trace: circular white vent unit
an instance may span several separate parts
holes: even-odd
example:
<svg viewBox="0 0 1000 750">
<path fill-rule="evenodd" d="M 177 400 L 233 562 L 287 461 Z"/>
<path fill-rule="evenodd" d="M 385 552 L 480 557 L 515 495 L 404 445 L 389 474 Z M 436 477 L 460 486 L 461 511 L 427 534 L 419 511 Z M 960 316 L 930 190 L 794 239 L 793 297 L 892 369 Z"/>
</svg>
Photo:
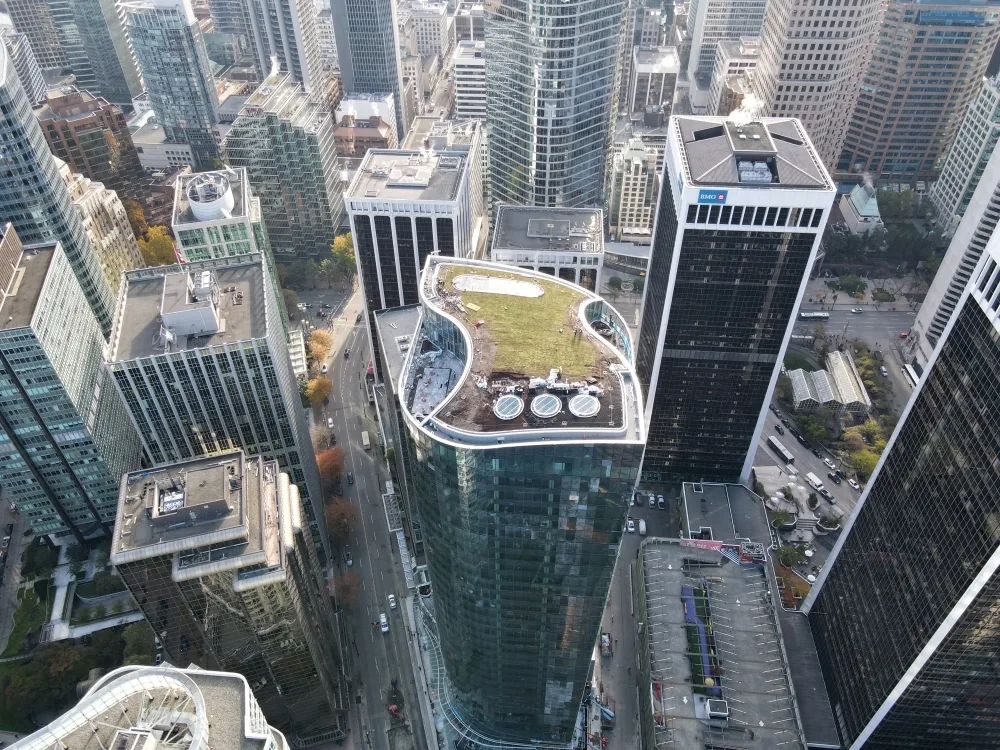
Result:
<svg viewBox="0 0 1000 750">
<path fill-rule="evenodd" d="M 572 414 L 579 418 L 589 418 L 594 416 L 600 411 L 601 405 L 597 397 L 586 394 L 581 394 L 573 397 L 569 403 L 569 409 Z"/>
<path fill-rule="evenodd" d="M 559 397 L 552 394 L 547 393 L 535 397 L 531 403 L 531 410 L 538 418 L 550 418 L 559 413 L 562 409 L 562 403 Z"/>
<path fill-rule="evenodd" d="M 186 191 L 190 209 L 195 218 L 199 221 L 208 221 L 231 216 L 235 205 L 235 199 L 228 176 L 220 172 L 198 174 L 187 184 Z"/>
<path fill-rule="evenodd" d="M 509 394 L 504 394 L 494 403 L 493 410 L 495 415 L 502 420 L 512 420 L 521 414 L 524 407 L 524 403 L 522 399 L 515 395 Z"/>
</svg>

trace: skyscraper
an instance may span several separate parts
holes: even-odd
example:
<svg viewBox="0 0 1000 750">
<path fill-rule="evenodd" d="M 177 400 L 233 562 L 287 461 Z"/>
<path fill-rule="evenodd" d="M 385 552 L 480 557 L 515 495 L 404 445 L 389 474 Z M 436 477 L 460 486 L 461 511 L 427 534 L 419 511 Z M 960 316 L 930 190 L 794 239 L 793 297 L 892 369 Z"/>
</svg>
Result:
<svg viewBox="0 0 1000 750">
<path fill-rule="evenodd" d="M 123 3 L 128 25 L 128 32 L 135 48 L 151 105 L 169 143 L 190 145 L 198 169 L 211 168 L 220 156 L 213 127 L 217 124 L 219 102 L 200 28 L 189 0 L 136 0 Z"/>
<path fill-rule="evenodd" d="M 176 183 L 171 227 L 176 240 L 178 254 L 186 262 L 259 253 L 268 259 L 271 252 L 267 231 L 263 221 L 260 199 L 252 195 L 246 169 L 238 168 L 212 172 L 178 175 Z"/>
<path fill-rule="evenodd" d="M 982 77 L 1000 36 L 1000 1 L 988 0 L 976 8 L 963 0 L 938 0 L 931 2 L 908 0 L 889 0 L 869 65 L 864 78 L 837 167 L 837 172 L 868 173 L 874 182 L 884 181 L 915 185 L 916 181 L 935 180 L 941 167 L 940 159 L 948 152 L 962 119 L 982 84 Z"/>
<path fill-rule="evenodd" d="M 485 121 L 487 116 L 486 74 L 485 69 L 485 42 L 460 42 L 456 45 L 452 60 L 452 69 L 454 73 L 455 81 L 454 115 L 456 119 L 464 119 L 477 118 Z"/>
<path fill-rule="evenodd" d="M 98 257 L 87 236 L 53 157 L 5 47 L 0 52 L 0 105 L 7 114 L 0 121 L 0 144 L 6 151 L 7 159 L 18 166 L 0 173 L 0 215 L 11 222 L 22 241 L 29 244 L 59 242 L 105 335 L 110 331 L 114 302 L 113 293 L 102 271 Z M 25 189 L 25 185 L 32 185 L 32 190 Z"/>
<path fill-rule="evenodd" d="M 115 191 L 122 200 L 129 198 L 145 203 L 148 198 L 147 180 L 122 110 L 102 97 L 96 97 L 87 92 L 68 86 L 55 93 L 34 111 L 53 155 L 67 163 L 72 170 Z"/>
<path fill-rule="evenodd" d="M 1000 388 L 1000 274 L 1000 242 L 993 236 L 865 490 L 805 603 L 843 747 L 869 749 L 940 746 L 960 750 L 998 746 L 997 717 L 1000 706 L 1000 674 L 996 668 L 996 644 L 1000 636 L 996 605 L 1000 596 L 1000 538 L 997 534 L 1000 499 L 996 470 L 1000 430 L 996 417 Z"/>
<path fill-rule="evenodd" d="M 253 690 L 245 677 L 239 674 L 206 670 L 194 664 L 182 669 L 166 664 L 157 667 L 139 666 L 120 667 L 99 678 L 76 705 L 47 725 L 13 743 L 12 748 L 26 750 L 40 746 L 55 746 L 67 750 L 88 750 L 96 743 L 101 746 L 162 744 L 161 737 L 179 737 L 183 746 L 240 748 L 244 750 L 291 750 L 296 746 L 287 742 L 283 734 L 266 722 Z M 165 716 L 164 705 L 172 705 L 178 709 Z"/>
<path fill-rule="evenodd" d="M 540 0 L 528 10 L 520 0 L 501 0 L 485 5 L 486 69 L 492 202 L 565 207 L 599 206 L 605 163 L 617 103 L 616 72 L 625 0 L 584 0 L 571 4 L 556 0 Z"/>
<path fill-rule="evenodd" d="M 328 251 L 343 217 L 343 191 L 344 179 L 338 166 L 330 109 L 320 97 L 309 95 L 286 73 L 277 73 L 268 77 L 245 103 L 223 142 L 227 165 L 245 168 L 255 195 L 260 198 L 262 213 L 274 252 L 289 259 L 321 255 Z"/>
<path fill-rule="evenodd" d="M 879 0 L 830 0 L 823 6 L 814 5 L 815 0 L 774 0 L 767 5 L 761 36 L 761 48 L 757 66 L 751 78 L 752 105 L 759 115 L 796 118 L 802 122 L 824 165 L 831 169 L 840 155 L 878 30 L 883 3 Z"/>
<path fill-rule="evenodd" d="M 0 481 L 9 500 L 17 505 L 35 534 L 71 532 L 78 540 L 112 531 L 119 474 L 139 468 L 139 440 L 113 390 L 98 389 L 104 337 L 79 283 L 58 243 L 22 247 L 11 224 L 6 224 L 0 244 L 0 320 Z"/>
<path fill-rule="evenodd" d="M 400 59 L 400 46 L 396 15 L 396 3 L 391 0 L 331 0 L 331 10 L 343 90 L 347 94 L 370 94 L 391 93 L 394 98 L 396 121 L 399 126 L 398 135 L 401 141 L 409 128 L 409 121 L 404 115 L 402 73 Z"/>
<path fill-rule="evenodd" d="M 345 203 L 349 216 L 377 378 L 381 381 L 383 373 L 374 326 L 374 313 L 379 310 L 418 303 L 418 279 L 427 257 L 432 253 L 461 258 L 472 257 L 473 242 L 468 157 L 463 154 L 371 149 L 366 155 L 345 195 Z"/>
<path fill-rule="evenodd" d="M 976 98 L 967 108 L 952 145 L 941 167 L 940 178 L 930 187 L 929 196 L 937 212 L 937 219 L 947 233 L 953 232 L 967 209 L 1000 137 L 1000 77 L 982 78 L 982 85 Z"/>
<path fill-rule="evenodd" d="M 402 372 L 397 386 L 413 469 L 413 497 L 418 510 L 434 595 L 434 608 L 450 690 L 444 710 L 488 744 L 536 741 L 570 743 L 581 703 L 645 437 L 640 388 L 631 363 L 614 330 L 625 330 L 624 320 L 597 296 L 558 278 L 509 266 L 431 255 L 420 276 L 421 319 L 405 350 Z"/>
<path fill-rule="evenodd" d="M 238 450 L 131 473 L 122 477 L 110 558 L 161 643 L 167 661 L 238 672 L 248 681 L 268 721 L 288 733 L 297 747 L 346 737 L 348 698 L 341 627 L 303 514 L 297 487 L 275 462 L 248 456 Z"/>
<path fill-rule="evenodd" d="M 8 8 L 16 29 L 28 36 L 44 69 L 72 70 L 78 86 L 117 104 L 128 105 L 132 98 L 143 91 L 134 57 L 113 0 L 12 0 Z"/>
<path fill-rule="evenodd" d="M 905 349 L 921 364 L 927 362 L 944 331 L 1000 219 L 1000 150 L 994 149 L 968 205 L 917 314 Z"/>
<path fill-rule="evenodd" d="M 46 85 L 36 58 L 32 50 L 28 36 L 8 27 L 0 29 L 0 39 L 5 47 L 30 102 L 34 106 L 45 101 L 46 95 Z"/>
<path fill-rule="evenodd" d="M 57 160 L 60 172 L 69 192 L 110 288 L 117 289 L 125 272 L 145 265 L 125 208 L 116 193 L 100 183 L 72 171 L 66 163 Z"/>
<path fill-rule="evenodd" d="M 699 76 L 705 84 L 709 81 L 713 71 L 719 42 L 738 40 L 742 37 L 757 37 L 761 33 L 767 0 L 692 0 L 689 7 L 685 34 L 692 44 L 687 71 L 688 80 L 694 81 Z"/>
<path fill-rule="evenodd" d="M 268 265 L 259 253 L 133 271 L 127 274 L 121 290 L 106 363 L 138 431 L 147 461 L 153 465 L 175 462 L 238 448 L 258 453 L 266 460 L 276 460 L 300 488 L 312 537 L 322 557 L 325 549 L 325 529 L 321 524 L 323 501 L 319 477 L 288 352 L 281 309 Z"/>
<path fill-rule="evenodd" d="M 673 117 L 671 123 L 637 345 L 637 369 L 646 397 L 646 420 L 650 427 L 642 474 L 652 480 L 746 481 L 766 412 L 765 407 L 777 379 L 799 305 L 836 191 L 800 121 L 775 118 L 741 124 L 719 117 Z"/>
<path fill-rule="evenodd" d="M 251 5 L 241 0 L 209 0 L 208 4 L 214 30 L 216 33 L 232 35 L 237 49 L 242 53 L 253 51 L 252 57 L 257 66 L 257 80 L 262 80 L 268 74 L 271 64 L 269 60 L 262 61 L 257 53 L 256 45 L 251 18 Z"/>
<path fill-rule="evenodd" d="M 253 49 L 263 78 L 273 73 L 272 66 L 276 62 L 280 70 L 289 74 L 291 80 L 302 84 L 307 92 L 318 97 L 326 97 L 328 85 L 327 74 L 323 67 L 316 24 L 317 9 L 314 0 L 249 0 L 249 17 Z M 235 10 L 231 15 L 237 17 Z"/>
</svg>

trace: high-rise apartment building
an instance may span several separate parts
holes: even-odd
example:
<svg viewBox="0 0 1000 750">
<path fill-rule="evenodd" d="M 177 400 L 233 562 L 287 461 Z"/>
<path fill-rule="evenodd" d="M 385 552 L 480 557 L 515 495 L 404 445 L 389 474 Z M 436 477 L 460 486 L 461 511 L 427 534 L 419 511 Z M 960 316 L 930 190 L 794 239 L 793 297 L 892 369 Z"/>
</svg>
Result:
<svg viewBox="0 0 1000 750">
<path fill-rule="evenodd" d="M 410 118 L 404 117 L 402 71 L 400 59 L 400 41 L 394 0 L 331 0 L 331 11 L 341 76 L 342 88 L 345 92 L 367 94 L 389 93 L 393 94 L 400 139 L 407 133 Z"/>
<path fill-rule="evenodd" d="M 620 90 L 624 90 L 628 87 L 632 72 L 631 67 L 632 63 L 631 52 L 636 46 L 659 47 L 665 43 L 666 33 L 672 20 L 668 22 L 663 7 L 652 2 L 647 4 L 645 0 L 632 0 L 625 8 L 624 28 L 621 40 L 622 46 L 619 63 L 620 79 L 618 85 Z"/>
<path fill-rule="evenodd" d="M 8 9 L 16 29 L 28 36 L 42 69 L 71 70 L 78 86 L 119 105 L 127 105 L 143 90 L 135 59 L 122 26 L 122 21 L 114 0 L 12 0 Z"/>
<path fill-rule="evenodd" d="M 528 205 L 575 207 L 600 205 L 605 164 L 618 97 L 616 79 L 625 0 L 585 0 L 569 6 L 560 0 L 539 0 L 527 14 L 519 0 L 501 0 L 486 5 L 486 64 L 491 185 L 491 205 L 500 202 Z M 558 26 L 559 35 L 550 31 Z"/>
<path fill-rule="evenodd" d="M 906 347 L 920 365 L 927 362 L 944 331 L 1000 220 L 1000 150 L 994 149 L 946 252 L 916 316 Z"/>
<path fill-rule="evenodd" d="M 145 455 L 152 465 L 181 461 L 237 448 L 277 461 L 300 488 L 313 541 L 323 557 L 326 535 L 321 523 L 323 499 L 316 464 L 287 347 L 281 308 L 268 265 L 260 253 L 132 271 L 126 275 L 119 297 L 114 330 L 110 342 L 107 366 L 138 430 Z"/>
<path fill-rule="evenodd" d="M 660 178 L 657 168 L 657 150 L 646 146 L 640 137 L 630 140 L 624 150 L 615 154 L 612 160 L 608 216 L 608 231 L 613 240 L 619 242 L 630 242 L 646 245 L 650 245 L 656 209 Z"/>
<path fill-rule="evenodd" d="M 719 116 L 728 115 L 734 108 L 729 100 L 731 96 L 729 92 L 740 86 L 744 86 L 748 76 L 756 67 L 759 54 L 759 38 L 745 37 L 738 40 L 719 41 L 710 87 L 709 104 L 710 113 Z M 741 84 L 735 84 L 738 79 Z"/>
<path fill-rule="evenodd" d="M 412 0 L 409 11 L 414 26 L 418 53 L 422 56 L 435 56 L 441 64 L 445 62 L 454 44 L 453 37 L 453 20 L 448 11 L 448 3 L 435 0 Z"/>
<path fill-rule="evenodd" d="M 802 122 L 824 165 L 831 169 L 840 155 L 879 28 L 884 3 L 880 0 L 830 0 L 823 6 L 814 5 L 815 0 L 775 0 L 768 3 L 761 33 L 761 47 L 757 66 L 751 78 L 754 109 L 763 116 L 796 118 Z"/>
<path fill-rule="evenodd" d="M 12 64 L 32 106 L 38 105 L 46 100 L 47 88 L 42 73 L 27 36 L 9 27 L 0 28 L 0 39 L 5 47 Z"/>
<path fill-rule="evenodd" d="M 179 256 L 186 262 L 259 253 L 269 259 L 271 251 L 266 227 L 263 220 L 260 199 L 253 195 L 245 168 L 230 168 L 221 171 L 178 175 L 176 183 L 171 226 Z"/>
<path fill-rule="evenodd" d="M 680 70 L 680 61 L 675 47 L 652 47 L 638 46 L 632 49 L 631 76 L 627 88 L 623 93 L 623 108 L 627 108 L 629 114 L 643 114 L 650 108 L 668 117 L 672 108 L 677 77 Z"/>
<path fill-rule="evenodd" d="M 391 94 L 350 94 L 341 99 L 334 114 L 336 124 L 335 131 L 336 150 L 339 155 L 362 158 L 369 148 L 393 149 L 399 147 L 399 130 L 396 124 L 394 102 Z"/>
<path fill-rule="evenodd" d="M 68 164 L 72 170 L 104 185 L 117 193 L 121 199 L 131 198 L 143 204 L 148 198 L 147 180 L 129 130 L 127 120 L 121 109 L 104 98 L 67 86 L 49 96 L 35 112 L 50 149 L 55 156 Z"/>
<path fill-rule="evenodd" d="M 120 667 L 99 678 L 75 706 L 49 724 L 15 742 L 11 747 L 23 750 L 40 746 L 54 746 L 67 750 L 88 750 L 96 744 L 104 747 L 160 745 L 166 729 L 169 737 L 181 737 L 188 747 L 225 747 L 246 750 L 292 750 L 295 746 L 287 741 L 281 732 L 267 723 L 253 689 L 245 677 L 239 674 L 206 670 L 194 664 L 182 669 L 165 664 L 156 667 L 140 666 Z M 165 722 L 164 705 L 182 707 Z"/>
<path fill-rule="evenodd" d="M 9 155 L 16 155 L 17 167 L 0 173 L 0 216 L 11 222 L 22 241 L 29 244 L 59 242 L 105 335 L 110 331 L 115 298 L 101 268 L 98 257 L 91 244 L 50 150 L 5 47 L 0 50 L 0 106 L 6 114 L 0 121 L 0 143 Z M 26 190 L 24 185 L 32 185 L 32 190 Z"/>
<path fill-rule="evenodd" d="M 374 313 L 379 310 L 416 303 L 418 299 L 418 280 L 427 256 L 434 253 L 450 257 L 471 258 L 477 238 L 473 236 L 474 219 L 471 214 L 469 157 L 459 153 L 432 153 L 396 150 L 369 150 L 344 196 L 350 221 L 377 379 L 381 381 L 383 375 L 374 332 Z"/>
<path fill-rule="evenodd" d="M 644 476 L 656 480 L 746 481 L 792 327 L 837 189 L 798 120 L 772 118 L 742 124 L 719 117 L 673 117 L 671 122 L 637 346 L 637 369 L 646 397 L 646 420 L 650 427 L 643 467 Z"/>
<path fill-rule="evenodd" d="M 409 344 L 397 387 L 413 469 L 413 496 L 420 518 L 445 669 L 451 688 L 446 711 L 486 743 L 570 742 L 581 703 L 645 437 L 641 390 L 622 338 L 610 332 L 625 330 L 624 320 L 601 298 L 561 279 L 512 266 L 429 256 L 419 280 L 420 322 Z"/>
<path fill-rule="evenodd" d="M 686 22 L 686 36 L 690 40 L 691 48 L 686 77 L 693 82 L 698 77 L 707 83 L 713 72 L 719 42 L 738 40 L 742 37 L 759 37 L 763 25 L 767 0 L 691 0 Z"/>
<path fill-rule="evenodd" d="M 315 256 L 327 253 L 343 217 L 343 187 L 346 180 L 338 166 L 333 129 L 333 117 L 328 106 L 320 97 L 309 95 L 286 73 L 278 73 L 268 77 L 246 102 L 223 142 L 228 165 L 245 168 L 255 195 L 260 198 L 262 212 L 274 254 L 288 258 Z"/>
<path fill-rule="evenodd" d="M 482 0 L 458 0 L 454 14 L 454 31 L 456 42 L 465 41 L 485 41 L 485 15 Z"/>
<path fill-rule="evenodd" d="M 0 387 L 0 477 L 7 499 L 16 504 L 35 534 L 72 533 L 81 543 L 84 538 L 112 532 L 117 481 L 121 473 L 139 468 L 139 440 L 114 391 L 99 387 L 104 334 L 59 243 L 22 247 L 11 224 L 5 225 L 0 243 L 0 320 Z"/>
<path fill-rule="evenodd" d="M 956 133 L 954 141 L 942 165 L 940 175 L 929 191 L 929 196 L 937 213 L 937 219 L 947 233 L 953 232 L 967 209 L 1000 137 L 1000 77 L 982 78 L 982 85 L 976 98 L 966 110 L 963 120 Z"/>
<path fill-rule="evenodd" d="M 144 266 L 144 262 L 124 206 L 116 193 L 100 183 L 72 171 L 67 164 L 57 159 L 59 170 L 69 192 L 110 288 L 117 290 L 123 274 L 127 271 Z"/>
<path fill-rule="evenodd" d="M 452 67 L 455 88 L 454 115 L 456 119 L 480 119 L 485 122 L 487 118 L 487 95 L 485 42 L 459 42 L 452 57 Z"/>
<path fill-rule="evenodd" d="M 128 32 L 135 48 L 151 105 L 168 143 L 190 145 L 197 169 L 210 169 L 219 158 L 219 150 L 214 131 L 218 118 L 219 101 L 200 27 L 189 0 L 133 0 L 122 4 L 127 17 Z"/>
<path fill-rule="evenodd" d="M 889 0 L 837 165 L 837 172 L 868 173 L 875 182 L 914 184 L 918 181 L 937 179 L 942 157 L 948 152 L 962 119 L 982 84 L 982 77 L 1000 36 L 1000 1 L 990 0 L 973 7 L 963 0 L 938 0 L 934 2 L 907 0 Z"/>
<path fill-rule="evenodd" d="M 233 39 L 234 49 L 242 53 L 253 52 L 251 56 L 256 66 L 257 80 L 262 80 L 270 70 L 271 61 L 266 61 L 265 67 L 261 67 L 261 61 L 256 48 L 256 40 L 251 19 L 251 4 L 240 0 L 208 0 L 208 5 L 215 33 L 232 35 Z"/>
<path fill-rule="evenodd" d="M 962 750 L 997 746 L 996 718 L 1000 703 L 1000 677 L 994 667 L 1000 628 L 996 614 L 1000 588 L 1000 540 L 996 534 L 1000 497 L 995 468 L 1000 435 L 995 409 L 1000 391 L 1000 296 L 1000 245 L 994 236 L 975 271 L 866 488 L 805 603 L 843 748 L 947 747 Z"/>
<path fill-rule="evenodd" d="M 268 722 L 287 732 L 296 747 L 344 739 L 349 708 L 342 631 L 303 513 L 298 488 L 275 462 L 235 450 L 128 474 L 122 478 L 110 558 L 161 643 L 168 663 L 195 663 L 213 669 L 237 672 L 246 678 Z"/>
<path fill-rule="evenodd" d="M 293 81 L 301 83 L 306 91 L 318 97 L 327 98 L 330 92 L 330 82 L 321 57 L 317 27 L 317 9 L 314 0 L 249 0 L 252 41 L 262 78 L 274 73 L 273 66 L 276 60 L 278 69 L 288 74 Z"/>
</svg>

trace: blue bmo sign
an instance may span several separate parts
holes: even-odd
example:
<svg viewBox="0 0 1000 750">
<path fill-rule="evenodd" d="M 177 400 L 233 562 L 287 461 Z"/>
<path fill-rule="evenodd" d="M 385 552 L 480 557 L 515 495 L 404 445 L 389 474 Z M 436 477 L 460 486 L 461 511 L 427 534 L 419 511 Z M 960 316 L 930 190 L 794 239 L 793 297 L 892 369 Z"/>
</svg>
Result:
<svg viewBox="0 0 1000 750">
<path fill-rule="evenodd" d="M 727 191 L 723 190 L 700 190 L 698 198 L 698 204 L 725 204 L 727 199 Z"/>
</svg>

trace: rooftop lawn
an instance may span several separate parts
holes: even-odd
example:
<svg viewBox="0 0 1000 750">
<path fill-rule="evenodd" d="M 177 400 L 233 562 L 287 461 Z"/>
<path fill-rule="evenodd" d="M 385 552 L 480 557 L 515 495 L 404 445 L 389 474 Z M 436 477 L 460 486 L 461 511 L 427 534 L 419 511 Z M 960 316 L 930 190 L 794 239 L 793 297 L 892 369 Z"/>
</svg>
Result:
<svg viewBox="0 0 1000 750">
<path fill-rule="evenodd" d="M 580 324 L 578 309 L 585 296 L 562 284 L 532 277 L 528 280 L 543 286 L 544 294 L 533 298 L 482 292 L 460 292 L 463 304 L 474 303 L 480 310 L 468 310 L 467 315 L 472 324 L 481 319 L 489 337 L 497 346 L 492 368 L 494 372 L 520 373 L 526 376 L 546 377 L 550 369 L 561 367 L 563 380 L 579 379 L 593 374 L 599 353 L 597 343 L 588 335 L 574 337 L 574 327 Z M 453 292 L 452 276 L 469 273 L 484 276 L 520 278 L 516 273 L 501 273 L 479 267 L 441 267 L 441 277 L 447 290 Z"/>
</svg>

